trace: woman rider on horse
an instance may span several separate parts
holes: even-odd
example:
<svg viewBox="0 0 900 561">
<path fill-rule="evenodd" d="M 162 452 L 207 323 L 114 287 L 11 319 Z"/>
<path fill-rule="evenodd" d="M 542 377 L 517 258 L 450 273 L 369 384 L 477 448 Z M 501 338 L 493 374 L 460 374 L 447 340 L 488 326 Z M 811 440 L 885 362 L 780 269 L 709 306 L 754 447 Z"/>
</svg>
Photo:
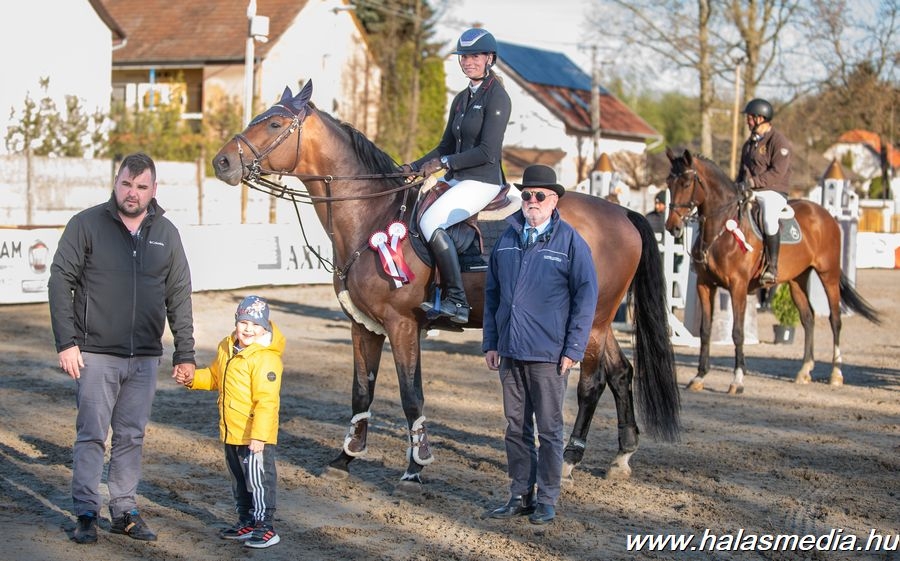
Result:
<svg viewBox="0 0 900 561">
<path fill-rule="evenodd" d="M 502 145 L 511 110 L 510 98 L 499 79 L 491 69 L 496 61 L 497 42 L 492 34 L 483 29 L 473 27 L 460 36 L 453 54 L 459 55 L 460 68 L 469 79 L 469 86 L 455 97 L 451 106 L 446 127 L 439 145 L 417 160 L 403 166 L 406 170 L 419 172 L 427 176 L 446 169 L 443 178 L 451 187 L 426 210 L 419 224 L 421 233 L 428 243 L 440 273 L 444 289 L 440 305 L 440 314 L 459 324 L 468 323 L 469 307 L 463 286 L 456 246 L 445 229 L 479 212 L 498 195 L 505 181 L 501 166 Z M 429 313 L 435 306 L 433 302 L 425 302 L 420 306 Z"/>
</svg>

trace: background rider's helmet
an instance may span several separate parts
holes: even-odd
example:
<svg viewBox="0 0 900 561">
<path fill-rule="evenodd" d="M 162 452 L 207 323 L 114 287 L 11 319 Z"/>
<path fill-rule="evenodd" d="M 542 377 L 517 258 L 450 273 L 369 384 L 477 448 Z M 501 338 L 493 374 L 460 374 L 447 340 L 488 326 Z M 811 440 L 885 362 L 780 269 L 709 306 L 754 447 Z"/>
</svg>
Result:
<svg viewBox="0 0 900 561">
<path fill-rule="evenodd" d="M 760 116 L 764 118 L 767 122 L 772 120 L 774 111 L 772 105 L 764 99 L 757 98 L 749 101 L 744 109 L 742 113 L 749 115 Z"/>
<path fill-rule="evenodd" d="M 487 53 L 496 54 L 497 50 L 497 42 L 493 35 L 484 29 L 478 28 L 472 28 L 464 32 L 457 41 L 456 49 L 451 53 L 457 55 Z"/>
</svg>

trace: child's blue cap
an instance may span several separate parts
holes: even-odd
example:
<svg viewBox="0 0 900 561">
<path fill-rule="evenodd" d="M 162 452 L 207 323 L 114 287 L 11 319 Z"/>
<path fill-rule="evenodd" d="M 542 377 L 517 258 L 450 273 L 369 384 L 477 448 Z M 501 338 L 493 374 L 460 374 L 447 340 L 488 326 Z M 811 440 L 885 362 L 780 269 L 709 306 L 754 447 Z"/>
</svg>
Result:
<svg viewBox="0 0 900 561">
<path fill-rule="evenodd" d="M 236 322 L 244 320 L 252 322 L 263 327 L 270 332 L 269 313 L 269 308 L 266 300 L 258 296 L 251 295 L 244 298 L 239 305 L 236 312 L 235 317 Z"/>
</svg>

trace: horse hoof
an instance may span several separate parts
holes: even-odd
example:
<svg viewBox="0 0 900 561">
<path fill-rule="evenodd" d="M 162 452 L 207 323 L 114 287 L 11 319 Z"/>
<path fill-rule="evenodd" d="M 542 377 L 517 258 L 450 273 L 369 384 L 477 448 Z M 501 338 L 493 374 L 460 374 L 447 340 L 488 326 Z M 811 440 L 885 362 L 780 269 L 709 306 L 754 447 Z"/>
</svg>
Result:
<svg viewBox="0 0 900 561">
<path fill-rule="evenodd" d="M 327 466 L 320 476 L 323 479 L 334 481 L 340 481 L 345 480 L 349 478 L 349 471 L 344 470 L 332 467 L 333 466 Z"/>
<path fill-rule="evenodd" d="M 575 465 L 568 462 L 564 462 L 562 469 L 562 476 L 563 480 L 573 480 L 572 475 Z"/>
<path fill-rule="evenodd" d="M 703 380 L 695 378 L 687 385 L 686 389 L 693 391 L 702 391 L 704 387 Z"/>
<path fill-rule="evenodd" d="M 801 373 L 796 376 L 795 381 L 796 384 L 809 384 L 812 380 L 810 374 L 806 373 Z"/>
<path fill-rule="evenodd" d="M 842 374 L 838 373 L 836 374 L 832 374 L 829 381 L 829 385 L 837 387 L 843 386 L 843 378 Z"/>
<path fill-rule="evenodd" d="M 627 464 L 623 466 L 615 464 L 611 464 L 606 474 L 605 479 L 612 480 L 626 480 L 630 478 L 632 471 L 630 467 Z"/>
<path fill-rule="evenodd" d="M 734 384 L 730 384 L 729 388 L 727 393 L 730 395 L 738 395 L 743 394 L 745 388 L 741 385 Z"/>
<path fill-rule="evenodd" d="M 423 498 L 425 493 L 424 486 L 420 480 L 401 480 L 396 486 L 392 494 L 395 496 L 405 498 L 408 500 L 414 500 Z"/>
<path fill-rule="evenodd" d="M 605 479 L 614 480 L 622 480 L 630 478 L 632 471 L 629 464 L 629 460 L 633 453 L 619 453 L 611 463 L 606 474 Z"/>
</svg>

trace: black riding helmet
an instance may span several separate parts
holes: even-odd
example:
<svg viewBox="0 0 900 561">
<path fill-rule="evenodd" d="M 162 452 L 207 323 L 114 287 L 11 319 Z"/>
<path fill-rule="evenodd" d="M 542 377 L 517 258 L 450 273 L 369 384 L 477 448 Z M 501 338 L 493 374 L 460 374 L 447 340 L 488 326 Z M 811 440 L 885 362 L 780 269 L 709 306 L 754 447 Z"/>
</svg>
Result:
<svg viewBox="0 0 900 561">
<path fill-rule="evenodd" d="M 772 120 L 774 111 L 772 105 L 767 101 L 756 97 L 748 102 L 742 113 L 745 114 L 763 117 L 767 122 Z"/>
</svg>

